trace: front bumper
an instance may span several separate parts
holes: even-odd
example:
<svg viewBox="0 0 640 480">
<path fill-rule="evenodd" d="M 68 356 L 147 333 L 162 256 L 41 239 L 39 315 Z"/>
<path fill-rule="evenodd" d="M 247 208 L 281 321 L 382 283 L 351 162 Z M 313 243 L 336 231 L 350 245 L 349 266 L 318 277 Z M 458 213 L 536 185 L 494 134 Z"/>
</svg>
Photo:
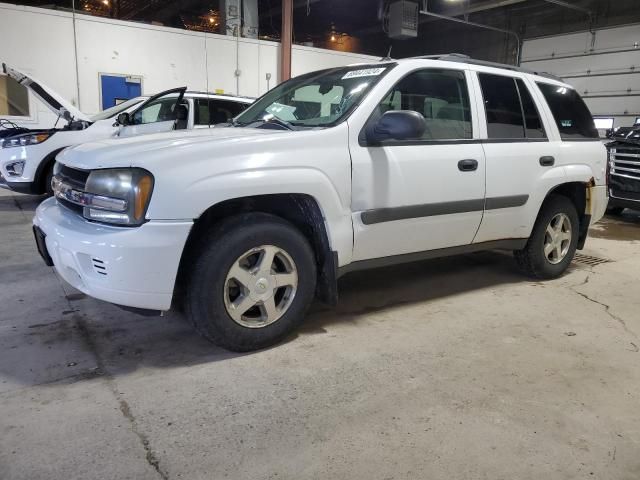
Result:
<svg viewBox="0 0 640 480">
<path fill-rule="evenodd" d="M 32 222 L 44 232 L 47 250 L 53 261 L 55 269 L 63 279 L 75 288 L 92 297 L 123 306 L 156 310 L 166 310 L 170 309 L 180 258 L 187 238 L 193 223 L 176 221 L 150 221 L 136 228 L 113 227 L 87 221 L 75 213 L 60 205 L 53 197 L 41 203 Z"/>
</svg>

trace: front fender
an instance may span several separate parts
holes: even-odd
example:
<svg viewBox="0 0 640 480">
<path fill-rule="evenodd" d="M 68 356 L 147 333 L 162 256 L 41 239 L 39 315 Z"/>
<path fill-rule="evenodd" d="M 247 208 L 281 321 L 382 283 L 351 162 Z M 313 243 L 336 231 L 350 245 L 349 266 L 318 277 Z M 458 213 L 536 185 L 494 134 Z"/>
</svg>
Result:
<svg viewBox="0 0 640 480">
<path fill-rule="evenodd" d="M 274 168 L 226 172 L 198 179 L 186 187 L 179 198 L 158 192 L 154 192 L 147 216 L 152 220 L 173 219 L 195 219 L 212 206 L 224 201 L 261 195 L 278 194 L 303 194 L 311 196 L 317 203 L 323 215 L 331 249 L 338 252 L 338 266 L 351 262 L 353 236 L 349 207 L 342 200 L 342 196 L 338 189 L 322 171 L 310 167 Z"/>
</svg>

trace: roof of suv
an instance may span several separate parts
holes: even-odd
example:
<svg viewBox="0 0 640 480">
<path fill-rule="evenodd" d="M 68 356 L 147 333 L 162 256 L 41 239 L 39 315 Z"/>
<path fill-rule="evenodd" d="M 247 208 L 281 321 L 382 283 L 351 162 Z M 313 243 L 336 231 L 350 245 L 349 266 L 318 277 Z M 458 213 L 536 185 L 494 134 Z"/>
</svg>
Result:
<svg viewBox="0 0 640 480">
<path fill-rule="evenodd" d="M 390 62 L 403 63 L 408 61 L 421 60 L 433 60 L 468 64 L 471 65 L 476 65 L 500 69 L 524 73 L 541 77 L 565 84 L 563 79 L 555 75 L 546 72 L 536 71 L 513 65 L 475 59 L 463 54 L 457 53 L 448 53 L 446 54 L 430 55 L 410 57 L 399 59 L 384 58 L 379 61 L 384 62 Z"/>
</svg>

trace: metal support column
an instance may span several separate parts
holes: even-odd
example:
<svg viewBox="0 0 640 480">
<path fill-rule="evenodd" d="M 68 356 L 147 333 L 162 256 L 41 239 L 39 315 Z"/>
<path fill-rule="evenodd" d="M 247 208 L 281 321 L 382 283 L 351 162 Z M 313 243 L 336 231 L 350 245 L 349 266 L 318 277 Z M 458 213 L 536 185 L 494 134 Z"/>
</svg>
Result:
<svg viewBox="0 0 640 480">
<path fill-rule="evenodd" d="M 291 56 L 292 44 L 293 22 L 293 0 L 282 0 L 282 17 L 281 40 L 281 59 L 280 80 L 281 82 L 287 80 L 291 77 Z"/>
</svg>

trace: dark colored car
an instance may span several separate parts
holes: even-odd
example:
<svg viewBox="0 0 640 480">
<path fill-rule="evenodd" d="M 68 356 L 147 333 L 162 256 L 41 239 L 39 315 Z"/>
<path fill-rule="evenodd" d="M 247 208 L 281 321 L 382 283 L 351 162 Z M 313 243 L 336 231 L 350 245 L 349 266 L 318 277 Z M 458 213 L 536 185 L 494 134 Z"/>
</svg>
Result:
<svg viewBox="0 0 640 480">
<path fill-rule="evenodd" d="M 625 132 L 618 135 L 618 131 L 611 139 L 615 140 L 607 145 L 609 153 L 608 167 L 609 193 L 608 213 L 619 214 L 626 208 L 640 210 L 640 125 L 636 125 Z"/>
</svg>

